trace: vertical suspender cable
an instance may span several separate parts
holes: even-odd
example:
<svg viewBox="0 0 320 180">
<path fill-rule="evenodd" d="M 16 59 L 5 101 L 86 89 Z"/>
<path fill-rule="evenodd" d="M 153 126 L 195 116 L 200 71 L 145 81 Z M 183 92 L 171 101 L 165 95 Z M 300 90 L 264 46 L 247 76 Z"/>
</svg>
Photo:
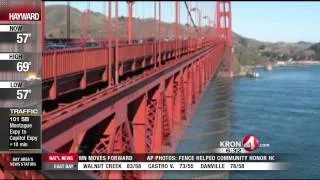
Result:
<svg viewBox="0 0 320 180">
<path fill-rule="evenodd" d="M 67 20 L 66 18 L 67 22 L 66 21 L 67 29 L 67 39 L 70 39 L 70 27 L 71 29 L 70 24 L 70 7 L 71 9 L 70 5 L 70 1 L 67 1 Z"/>
<path fill-rule="evenodd" d="M 115 30 L 116 36 L 116 45 L 115 60 L 116 60 L 115 65 L 115 84 L 118 84 L 119 82 L 119 76 L 118 78 L 119 74 L 118 71 L 119 71 L 118 67 L 119 63 L 119 25 L 118 8 L 119 5 L 118 4 L 119 2 L 117 1 L 115 2 L 116 4 L 115 14 L 116 18 L 116 32 Z"/>
<path fill-rule="evenodd" d="M 113 85 L 112 68 L 114 63 L 113 61 L 112 40 L 112 23 L 111 25 L 112 17 L 112 3 L 110 0 L 108 3 L 108 34 L 108 52 L 109 50 L 108 57 L 109 61 L 108 62 L 109 69 L 108 78 L 108 82 L 109 86 Z"/>
<path fill-rule="evenodd" d="M 161 54 L 161 1 L 158 1 L 159 5 L 159 11 L 158 9 L 159 13 L 158 11 L 159 15 L 158 32 L 158 43 L 159 45 L 158 44 L 159 49 L 158 47 L 159 51 L 159 56 L 158 54 L 159 58 L 159 66 L 161 66 L 161 57 L 162 59 Z"/>
</svg>

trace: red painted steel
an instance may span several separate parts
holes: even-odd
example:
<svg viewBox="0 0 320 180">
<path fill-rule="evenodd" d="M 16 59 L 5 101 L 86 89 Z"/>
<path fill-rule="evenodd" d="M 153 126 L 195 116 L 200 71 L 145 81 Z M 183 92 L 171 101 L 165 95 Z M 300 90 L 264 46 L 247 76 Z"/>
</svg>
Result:
<svg viewBox="0 0 320 180">
<path fill-rule="evenodd" d="M 154 66 L 153 61 L 146 62 L 153 57 L 156 51 L 157 56 L 164 62 L 176 56 L 176 55 L 188 53 L 200 48 L 208 46 L 211 42 L 209 41 L 197 41 L 194 39 L 190 39 L 186 40 L 180 40 L 178 43 L 182 45 L 176 50 L 177 43 L 174 41 L 161 42 L 161 44 L 147 43 L 142 44 L 122 45 L 114 47 L 86 48 L 71 50 L 60 50 L 44 52 L 42 56 L 42 77 L 44 82 L 52 82 L 49 89 L 49 93 L 43 93 L 49 95 L 42 98 L 55 100 L 60 95 L 67 93 L 59 90 L 59 86 L 57 83 L 58 79 L 62 79 L 66 78 L 70 79 L 80 75 L 82 76 L 82 80 L 79 85 L 67 90 L 69 92 L 74 91 L 79 89 L 83 89 L 87 87 L 86 79 L 87 73 L 100 69 L 106 70 L 106 67 L 110 67 L 107 63 L 116 62 L 116 71 L 120 77 L 121 76 L 126 73 L 135 71 L 137 62 L 142 60 L 142 64 L 139 68 L 143 68 L 148 65 Z M 109 79 L 116 78 L 112 76 L 111 68 L 109 68 Z M 196 42 L 190 47 L 194 47 L 188 49 L 189 41 Z M 127 69 L 124 66 L 129 63 L 131 68 Z M 103 77 L 103 72 L 99 80 L 105 81 Z M 115 56 L 114 52 L 118 52 L 118 56 Z"/>
<path fill-rule="evenodd" d="M 111 97 L 118 93 L 116 92 L 119 91 L 125 91 L 123 90 L 131 87 L 139 82 L 137 79 L 141 79 L 140 81 L 146 79 L 147 75 L 152 76 L 149 74 L 168 68 L 169 65 L 180 63 L 175 61 L 174 61 L 170 63 L 169 63 L 163 68 L 159 69 L 155 69 L 152 71 L 150 71 L 143 76 L 142 77 L 140 76 L 132 79 L 127 82 L 124 82 L 118 86 L 109 89 L 105 91 L 102 91 L 97 94 L 96 94 L 90 98 L 90 97 L 87 98 L 77 102 L 73 103 L 68 106 L 63 107 L 53 112 L 47 113 L 44 117 L 44 122 L 43 127 L 44 129 L 48 128 L 53 125 L 60 122 L 61 121 L 65 118 L 72 116 L 71 114 L 73 114 L 77 112 L 81 112 L 82 110 L 88 108 L 84 106 L 85 104 L 89 106 L 92 101 L 92 100 L 97 101 L 103 100 L 100 98 L 102 97 L 106 98 Z"/>
<path fill-rule="evenodd" d="M 45 11 L 46 13 L 45 8 L 45 1 L 41 1 L 41 18 L 42 22 L 41 25 L 42 31 L 41 29 L 42 37 L 42 51 L 46 50 L 45 49 L 45 43 L 46 31 L 45 26 L 46 28 L 46 24 Z"/>
<path fill-rule="evenodd" d="M 116 30 L 116 37 L 114 43 L 111 37 L 101 48 L 84 48 L 73 50 L 64 50 L 43 52 L 42 65 L 42 74 L 44 85 L 44 99 L 56 100 L 60 95 L 79 89 L 86 89 L 91 85 L 100 81 L 109 83 L 109 87 L 64 106 L 60 106 L 56 109 L 43 115 L 42 125 L 44 146 L 52 152 L 71 152 L 75 153 L 84 152 L 99 155 L 110 153 L 173 153 L 185 131 L 185 125 L 189 123 L 206 88 L 210 79 L 215 75 L 221 65 L 225 67 L 227 71 L 231 71 L 229 58 L 232 46 L 231 17 L 231 3 L 227 1 L 217 2 L 217 6 L 223 5 L 222 11 L 217 9 L 217 19 L 223 19 L 229 22 L 229 26 L 225 27 L 218 21 L 216 25 L 217 32 L 216 37 L 180 39 L 180 29 L 176 25 L 176 39 L 171 41 L 162 41 L 159 37 L 157 41 L 140 44 L 119 44 L 119 36 L 118 3 L 115 4 Z M 109 179 L 142 179 L 160 178 L 163 172 L 105 171 L 99 171 L 90 173 L 98 178 Z M 0 168 L 0 178 L 43 178 L 45 177 L 32 171 L 24 171 L 22 175 L 15 171 L 9 172 L 4 168 Z M 120 81 L 119 78 L 139 70 L 143 70 L 141 74 Z M 176 1 L 176 22 L 180 25 L 180 12 L 179 3 Z M 111 29 L 111 2 L 109 2 L 108 25 Z M 62 82 L 67 80 L 76 85 L 65 88 Z M 101 76 L 93 81 L 88 77 L 95 73 Z M 160 1 L 159 3 L 159 21 L 161 16 Z M 0 156 L 0 165 L 5 160 Z M 227 14 L 226 9 L 230 10 Z"/>
<path fill-rule="evenodd" d="M 175 49 L 178 51 L 175 53 L 179 54 L 179 29 L 180 26 L 179 21 L 179 7 L 180 9 L 179 4 L 180 6 L 179 2 L 180 3 L 179 1 L 175 1 L 175 9 L 176 7 L 175 13 L 176 11 L 175 15 L 175 19 L 176 23 L 175 30 L 176 38 L 175 36 L 176 42 L 175 40 L 176 45 L 175 43 Z M 179 57 L 176 54 L 175 59 L 176 57 L 176 61 Z"/>
<path fill-rule="evenodd" d="M 129 14 L 128 19 L 128 28 L 127 26 L 128 32 L 128 44 L 132 44 L 132 22 L 133 6 L 133 1 L 129 1 L 127 2 L 128 4 L 128 16 Z"/>
<path fill-rule="evenodd" d="M 231 5 L 231 1 L 217 1 L 216 8 L 216 24 L 215 22 L 216 27 L 217 35 L 219 39 L 222 39 L 226 41 L 226 45 L 228 48 L 229 54 L 232 53 L 232 28 Z M 229 76 L 232 76 L 232 63 L 230 62 L 231 58 L 231 56 L 230 55 L 224 63 L 222 68 L 223 68 L 225 72 L 227 72 Z"/>
<path fill-rule="evenodd" d="M 158 57 L 160 58 L 156 58 L 156 67 L 157 65 L 161 66 L 161 59 L 162 61 L 161 56 L 162 58 L 161 53 L 161 49 L 162 45 L 161 47 L 162 44 L 160 40 L 161 36 L 161 1 L 158 1 L 158 5 L 159 3 L 158 8 L 159 8 L 158 11 L 159 15 L 158 28 L 158 40 L 157 38 L 158 42 L 157 46 L 158 52 Z"/>
<path fill-rule="evenodd" d="M 112 86 L 114 83 L 114 79 L 112 77 L 112 68 L 111 64 L 113 64 L 112 57 L 112 52 L 111 54 L 112 49 L 112 45 L 111 34 L 112 30 L 111 28 L 112 24 L 111 23 L 112 9 L 111 5 L 112 7 L 112 3 L 110 0 L 108 3 L 108 34 L 109 32 L 108 41 L 108 52 L 111 52 L 109 53 L 108 54 L 108 62 L 109 66 L 107 67 L 109 67 L 108 72 L 108 80 L 109 86 Z"/>
<path fill-rule="evenodd" d="M 114 78 L 115 84 L 118 84 L 119 82 L 119 73 L 118 69 L 119 63 L 119 24 L 118 9 L 119 7 L 118 3 L 120 2 L 116 1 L 115 3 L 116 7 L 115 11 L 116 25 L 116 30 L 115 37 L 116 35 L 115 46 L 115 73 Z"/>
</svg>

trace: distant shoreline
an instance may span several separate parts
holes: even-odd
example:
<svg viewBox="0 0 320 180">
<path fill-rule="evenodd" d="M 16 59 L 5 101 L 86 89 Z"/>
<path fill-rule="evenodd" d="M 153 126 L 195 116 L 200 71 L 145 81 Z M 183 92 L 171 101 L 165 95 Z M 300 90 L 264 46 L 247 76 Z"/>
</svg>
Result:
<svg viewBox="0 0 320 180">
<path fill-rule="evenodd" d="M 295 62 L 290 63 L 287 65 L 320 65 L 320 61 L 297 61 Z"/>
<path fill-rule="evenodd" d="M 284 64 L 278 65 L 273 65 L 273 68 L 282 67 L 298 67 L 315 66 L 320 66 L 320 61 L 296 61 L 296 62 Z M 240 66 L 240 71 L 238 73 L 234 73 L 234 77 L 242 77 L 246 76 L 247 72 L 257 68 L 264 68 L 264 66 L 262 65 L 254 65 L 256 66 L 248 65 L 241 66 L 243 65 Z"/>
<path fill-rule="evenodd" d="M 273 66 L 276 67 L 300 67 L 309 66 L 320 65 L 320 61 L 293 61 L 295 62 L 290 62 L 285 64 L 277 65 Z"/>
</svg>

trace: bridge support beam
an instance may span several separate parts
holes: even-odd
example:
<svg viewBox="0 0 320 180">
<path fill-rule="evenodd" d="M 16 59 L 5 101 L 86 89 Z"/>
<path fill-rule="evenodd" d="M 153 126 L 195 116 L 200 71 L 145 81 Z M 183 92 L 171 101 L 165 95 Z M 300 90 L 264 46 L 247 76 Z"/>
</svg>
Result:
<svg viewBox="0 0 320 180">
<path fill-rule="evenodd" d="M 133 7 L 133 1 L 128 1 L 128 16 L 129 14 L 128 19 L 128 28 L 127 26 L 128 34 L 128 44 L 131 45 L 132 43 L 132 23 Z"/>
<path fill-rule="evenodd" d="M 71 148 L 70 149 L 69 153 L 81 153 L 80 148 L 81 142 L 82 142 L 86 132 L 79 132 L 76 134 L 74 134 L 74 136 Z"/>
<path fill-rule="evenodd" d="M 142 153 L 146 152 L 146 125 L 147 121 L 146 117 L 147 111 L 147 96 L 145 93 L 143 96 L 133 102 L 129 104 L 129 109 L 134 112 L 128 113 L 133 115 L 130 115 L 134 117 L 132 119 L 133 129 L 133 140 L 134 148 L 137 153 Z"/>
<path fill-rule="evenodd" d="M 86 89 L 87 85 L 87 59 L 88 61 L 87 56 L 87 55 L 86 51 L 87 52 L 86 48 L 84 48 L 84 52 L 83 54 L 82 61 L 83 71 L 84 69 L 83 73 L 80 83 L 80 89 Z"/>
<path fill-rule="evenodd" d="M 220 75 L 225 76 L 231 77 L 233 76 L 231 58 L 232 49 L 233 45 L 232 38 L 232 20 L 231 1 L 217 1 L 216 10 L 216 26 L 218 38 L 225 41 L 226 50 L 226 54 L 225 58 L 226 58 L 223 62 L 222 67 L 222 71 L 225 71 Z"/>
<path fill-rule="evenodd" d="M 153 69 L 136 81 L 131 81 L 125 86 L 120 86 L 115 89 L 119 92 L 115 92 L 112 88 L 104 90 L 95 94 L 93 99 L 89 98 L 84 99 L 76 105 L 72 105 L 73 109 L 68 111 L 64 110 L 60 115 L 53 118 L 54 122 L 44 128 L 44 132 L 49 131 L 55 133 L 57 130 L 54 123 L 75 122 L 69 129 L 59 133 L 53 137 L 44 136 L 44 143 L 46 147 L 52 150 L 60 151 L 63 149 L 69 149 L 65 152 L 87 152 L 99 155 L 110 153 L 150 153 L 173 152 L 180 137 L 174 132 L 183 131 L 183 125 L 189 121 L 194 111 L 194 106 L 201 96 L 203 89 L 216 70 L 213 66 L 218 67 L 220 62 L 219 58 L 223 55 L 224 48 L 221 44 L 214 47 L 209 47 L 201 52 L 193 55 L 188 55 L 189 59 L 174 61 L 165 64 L 157 70 Z M 100 171 L 94 173 L 100 178 L 114 178 L 131 179 L 137 176 L 147 178 L 155 177 L 157 173 L 149 172 Z M 69 143 L 67 148 L 62 148 L 66 144 L 60 140 L 63 139 Z M 137 62 L 137 68 L 140 68 L 140 62 Z M 212 73 L 208 73 L 210 68 Z M 88 113 L 91 114 L 88 118 Z"/>
<path fill-rule="evenodd" d="M 152 151 L 155 153 L 162 153 L 163 137 L 163 102 L 164 94 L 163 96 L 164 90 L 164 83 L 163 79 L 162 79 L 152 99 L 154 99 L 156 102 L 156 110 L 155 125 L 153 131 L 153 147 Z"/>
<path fill-rule="evenodd" d="M 104 82 L 109 81 L 108 77 L 108 73 L 109 71 L 108 66 L 110 65 L 109 63 L 109 59 L 108 54 L 111 53 L 106 47 L 104 50 L 105 69 L 103 73 L 102 78 L 102 79 Z"/>
<path fill-rule="evenodd" d="M 190 65 L 187 69 L 187 77 L 186 82 L 187 86 L 186 91 L 186 112 L 190 113 L 191 111 L 192 113 L 192 106 L 194 102 L 193 99 L 193 77 L 192 68 Z"/>
<path fill-rule="evenodd" d="M 51 100 L 55 100 L 56 99 L 58 94 L 57 85 L 57 55 L 56 51 L 54 51 L 53 58 L 53 74 L 54 72 L 53 76 L 53 80 L 52 84 L 53 83 L 51 87 L 50 88 L 49 93 L 49 97 Z"/>
<path fill-rule="evenodd" d="M 167 117 L 168 124 L 167 122 L 168 128 L 167 126 L 169 134 L 164 135 L 166 136 L 164 141 L 165 145 L 171 146 L 171 142 L 172 138 L 171 139 L 172 131 L 174 128 L 174 121 L 173 123 L 174 115 L 174 110 L 173 112 L 174 102 L 173 85 L 174 78 L 173 77 L 169 77 L 166 81 L 164 97 L 165 101 L 165 106 L 167 115 L 166 119 Z"/>
</svg>

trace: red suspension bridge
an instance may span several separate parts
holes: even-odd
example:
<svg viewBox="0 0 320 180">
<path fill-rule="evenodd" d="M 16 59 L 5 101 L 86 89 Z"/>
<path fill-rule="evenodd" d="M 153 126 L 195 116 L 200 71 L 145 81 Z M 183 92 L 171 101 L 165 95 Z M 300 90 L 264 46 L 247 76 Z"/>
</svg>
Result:
<svg viewBox="0 0 320 180">
<path fill-rule="evenodd" d="M 80 48 L 57 50 L 45 50 L 44 44 L 42 57 L 43 101 L 44 105 L 56 103 L 56 107 L 44 112 L 42 120 L 42 136 L 43 146 L 46 152 L 103 154 L 112 153 L 165 153 L 174 152 L 180 139 L 183 135 L 185 124 L 190 121 L 203 92 L 211 79 L 220 71 L 227 76 L 232 76 L 231 58 L 232 46 L 231 1 L 217 1 L 211 13 L 215 12 L 215 20 L 211 21 L 209 16 L 204 16 L 201 7 L 191 7 L 190 3 L 181 1 L 172 2 L 174 7 L 174 35 L 170 38 L 166 39 L 160 34 L 162 5 L 162 1 L 154 2 L 154 26 L 151 34 L 142 36 L 143 41 L 139 42 L 138 36 L 134 29 L 133 13 L 137 2 L 127 1 L 127 7 L 128 13 L 126 38 L 120 37 L 119 7 L 118 2 L 105 2 L 106 16 L 104 33 L 111 35 L 103 38 L 96 38 L 95 42 L 100 42 L 100 47 L 80 47 L 90 39 L 92 19 L 89 2 L 87 11 L 83 12 L 81 37 L 67 43 L 78 44 Z M 148 179 L 161 177 L 163 172 L 100 171 L 87 173 L 81 172 L 69 174 L 73 177 L 81 177 L 111 179 Z M 0 178 L 60 178 L 67 177 L 69 172 L 63 172 L 7 171 L 5 167 L 0 169 Z M 191 34 L 182 34 L 181 8 L 186 8 L 186 14 Z M 69 99 L 79 92 L 91 90 L 97 91 L 66 103 L 63 99 Z M 206 33 L 201 25 L 202 19 L 207 19 L 209 26 L 213 33 Z M 46 18 L 43 16 L 43 40 L 45 43 Z M 67 22 L 67 37 L 70 38 L 70 26 Z M 104 84 L 103 88 L 93 89 L 98 84 Z M 193 15 L 199 12 L 197 24 Z M 70 8 L 66 19 L 70 22 Z M 45 3 L 42 3 L 42 12 L 45 12 Z"/>
</svg>

